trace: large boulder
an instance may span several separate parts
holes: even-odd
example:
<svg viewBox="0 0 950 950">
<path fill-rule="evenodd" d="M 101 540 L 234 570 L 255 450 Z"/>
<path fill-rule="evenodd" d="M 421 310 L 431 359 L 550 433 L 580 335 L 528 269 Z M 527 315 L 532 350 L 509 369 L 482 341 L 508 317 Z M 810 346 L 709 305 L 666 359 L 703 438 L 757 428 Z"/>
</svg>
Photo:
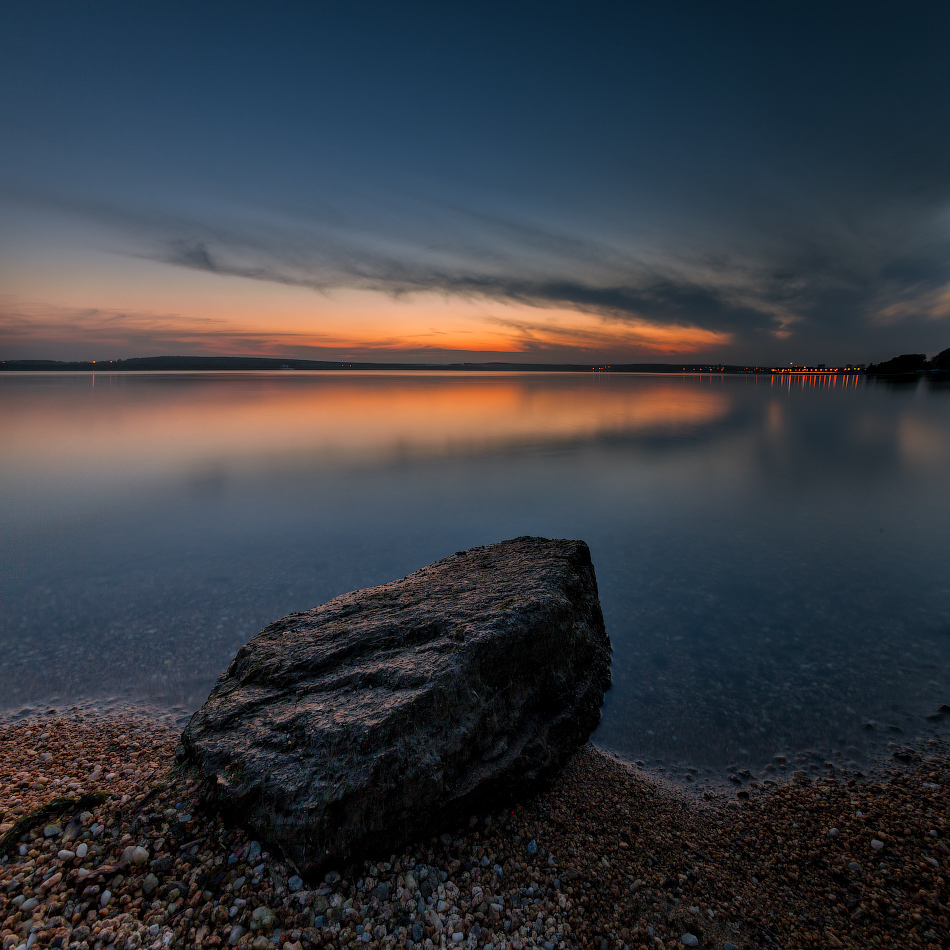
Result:
<svg viewBox="0 0 950 950">
<path fill-rule="evenodd" d="M 199 777 L 206 801 L 281 851 L 303 871 L 373 853 L 387 853 L 412 838 L 526 792 L 540 780 L 553 774 L 596 727 L 609 677 L 610 652 L 589 551 L 584 542 L 524 537 L 451 555 L 393 583 L 346 594 L 306 612 L 292 614 L 266 627 L 241 649 L 183 733 L 179 766 Z"/>
</svg>

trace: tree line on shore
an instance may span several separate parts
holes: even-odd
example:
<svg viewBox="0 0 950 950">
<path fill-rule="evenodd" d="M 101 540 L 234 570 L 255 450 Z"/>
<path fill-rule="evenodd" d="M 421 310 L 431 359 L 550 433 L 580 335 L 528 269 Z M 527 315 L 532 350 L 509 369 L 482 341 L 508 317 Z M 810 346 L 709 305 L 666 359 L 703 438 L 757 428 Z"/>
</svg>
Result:
<svg viewBox="0 0 950 950">
<path fill-rule="evenodd" d="M 866 375 L 915 375 L 927 372 L 950 373 L 950 348 L 942 351 L 928 361 L 926 354 L 904 354 L 883 362 L 869 364 L 866 370 Z"/>
</svg>

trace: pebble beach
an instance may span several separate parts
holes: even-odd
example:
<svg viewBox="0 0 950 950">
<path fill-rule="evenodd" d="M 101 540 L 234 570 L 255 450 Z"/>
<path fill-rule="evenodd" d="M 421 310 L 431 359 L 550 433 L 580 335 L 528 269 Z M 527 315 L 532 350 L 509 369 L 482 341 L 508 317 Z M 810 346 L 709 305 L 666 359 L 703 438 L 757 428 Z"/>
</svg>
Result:
<svg viewBox="0 0 950 950">
<path fill-rule="evenodd" d="M 553 783 L 530 800 L 484 815 L 411 847 L 304 881 L 291 864 L 199 807 L 195 788 L 172 771 L 179 733 L 173 721 L 132 712 L 106 715 L 70 710 L 0 725 L 0 939 L 3 949 L 49 947 L 72 950 L 192 947 L 287 948 L 329 947 L 602 950 L 665 947 L 822 947 L 943 948 L 950 942 L 950 806 L 950 749 L 944 738 L 926 739 L 881 762 L 867 777 L 796 772 L 776 784 L 692 797 L 588 745 L 578 753 Z"/>
</svg>

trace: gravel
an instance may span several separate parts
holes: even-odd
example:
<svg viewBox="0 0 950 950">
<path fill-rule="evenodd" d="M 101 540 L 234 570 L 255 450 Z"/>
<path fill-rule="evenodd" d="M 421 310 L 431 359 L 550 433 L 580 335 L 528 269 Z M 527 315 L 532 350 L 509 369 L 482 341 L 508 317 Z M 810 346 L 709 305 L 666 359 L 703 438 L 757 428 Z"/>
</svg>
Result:
<svg viewBox="0 0 950 950">
<path fill-rule="evenodd" d="M 302 879 L 293 866 L 197 807 L 195 788 L 167 774 L 179 736 L 163 724 L 134 714 L 104 717 L 62 714 L 36 718 L 0 728 L 0 938 L 3 950 L 25 946 L 66 950 L 208 947 L 302 950 L 309 947 L 534 948 L 569 950 L 675 947 L 942 947 L 950 924 L 948 884 L 950 752 L 944 739 L 923 742 L 919 755 L 861 782 L 831 777 L 743 789 L 744 798 L 710 793 L 701 800 L 678 793 L 648 774 L 588 746 L 576 755 L 556 782 L 532 800 L 482 816 L 403 852 L 331 870 L 318 880 Z M 64 803 L 97 792 L 107 793 L 89 806 Z M 43 805 L 30 830 L 12 825 Z"/>
</svg>

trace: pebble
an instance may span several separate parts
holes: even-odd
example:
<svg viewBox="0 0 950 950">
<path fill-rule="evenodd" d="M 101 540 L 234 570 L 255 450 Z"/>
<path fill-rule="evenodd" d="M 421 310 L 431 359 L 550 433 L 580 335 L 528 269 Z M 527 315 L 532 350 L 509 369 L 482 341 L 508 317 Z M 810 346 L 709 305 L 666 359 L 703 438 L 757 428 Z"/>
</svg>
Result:
<svg viewBox="0 0 950 950">
<path fill-rule="evenodd" d="M 346 879 L 332 871 L 315 891 L 262 845 L 197 808 L 196 790 L 175 779 L 152 785 L 148 776 L 166 774 L 178 736 L 141 717 L 106 717 L 86 723 L 65 715 L 44 717 L 52 763 L 45 766 L 46 787 L 33 780 L 36 738 L 30 721 L 0 728 L 0 812 L 12 822 L 84 778 L 95 762 L 114 778 L 99 786 L 113 798 L 80 814 L 57 817 L 61 832 L 47 839 L 42 825 L 0 862 L 0 947 L 7 950 L 26 938 L 36 947 L 142 950 L 187 947 L 275 950 L 440 948 L 444 946 L 520 950 L 659 950 L 659 946 L 757 946 L 766 932 L 782 948 L 940 945 L 941 916 L 950 899 L 940 859 L 950 827 L 946 794 L 950 758 L 942 745 L 876 781 L 859 784 L 820 778 L 758 790 L 750 779 L 748 801 L 711 797 L 699 809 L 668 793 L 662 785 L 590 747 L 579 752 L 549 788 L 523 803 L 468 822 L 467 829 L 346 870 Z M 875 816 L 877 841 L 887 842 L 887 862 L 865 874 L 857 860 L 870 838 L 857 812 Z M 136 848 L 146 852 L 142 865 L 135 862 Z M 937 787 L 921 791 L 923 778 Z"/>
<path fill-rule="evenodd" d="M 690 933 L 682 934 L 681 941 L 684 946 L 691 947 L 695 947 L 699 945 L 699 941 L 697 937 Z"/>
<path fill-rule="evenodd" d="M 884 842 L 878 839 L 872 839 L 870 843 L 871 847 L 876 850 L 882 850 L 884 847 Z"/>
<path fill-rule="evenodd" d="M 252 929 L 264 928 L 268 929 L 273 926 L 276 916 L 274 910 L 266 906 L 259 906 L 252 911 L 251 924 Z"/>
<path fill-rule="evenodd" d="M 145 848 L 138 846 L 127 846 L 123 851 L 121 855 L 121 860 L 128 863 L 132 863 L 136 865 L 142 865 L 147 861 L 149 856 L 148 852 Z"/>
</svg>

